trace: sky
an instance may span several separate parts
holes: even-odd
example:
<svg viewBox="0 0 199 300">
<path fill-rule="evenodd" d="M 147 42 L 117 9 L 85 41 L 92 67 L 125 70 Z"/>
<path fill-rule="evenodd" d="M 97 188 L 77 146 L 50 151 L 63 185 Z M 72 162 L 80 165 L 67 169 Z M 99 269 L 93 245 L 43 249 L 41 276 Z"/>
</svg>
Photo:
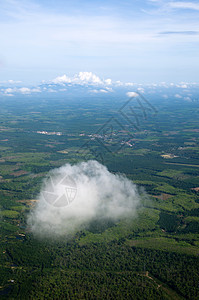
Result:
<svg viewBox="0 0 199 300">
<path fill-rule="evenodd" d="M 198 82 L 199 58 L 199 1 L 129 0 L 45 0 L 0 0 L 0 82 L 12 81 L 21 81 L 27 84 L 35 84 L 45 80 L 49 80 L 65 74 L 70 77 L 79 72 L 92 72 L 103 78 L 109 78 L 126 82 L 138 82 L 142 83 L 161 82 Z"/>
</svg>

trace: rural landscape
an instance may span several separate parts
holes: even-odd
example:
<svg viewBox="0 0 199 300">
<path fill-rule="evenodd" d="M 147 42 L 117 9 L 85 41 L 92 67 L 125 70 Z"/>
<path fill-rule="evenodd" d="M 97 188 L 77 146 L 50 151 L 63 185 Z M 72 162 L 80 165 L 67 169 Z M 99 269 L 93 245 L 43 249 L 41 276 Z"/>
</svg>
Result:
<svg viewBox="0 0 199 300">
<path fill-rule="evenodd" d="M 197 95 L 197 86 L 192 87 L 193 100 L 176 97 L 183 88 L 147 87 L 144 94 L 136 90 L 118 87 L 117 92 L 110 94 L 68 93 L 46 95 L 2 97 L 0 101 L 0 226 L 0 295 L 1 299 L 190 299 L 198 299 L 199 295 L 199 109 Z M 28 218 L 38 204 L 40 192 L 44 181 L 50 171 L 68 164 L 72 166 L 90 160 L 97 161 L 115 176 L 123 176 L 135 184 L 140 201 L 134 214 L 113 219 L 106 216 L 94 217 L 81 227 L 74 231 L 70 236 L 60 235 L 38 236 L 28 222 Z M 169 97 L 164 97 L 165 90 Z"/>
</svg>

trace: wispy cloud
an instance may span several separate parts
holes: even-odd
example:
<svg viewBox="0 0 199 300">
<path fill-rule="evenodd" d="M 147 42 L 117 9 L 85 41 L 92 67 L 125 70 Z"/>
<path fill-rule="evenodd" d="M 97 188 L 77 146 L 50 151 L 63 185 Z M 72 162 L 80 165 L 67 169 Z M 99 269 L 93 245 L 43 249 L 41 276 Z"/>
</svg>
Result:
<svg viewBox="0 0 199 300">
<path fill-rule="evenodd" d="M 169 2 L 169 5 L 171 8 L 184 9 L 199 10 L 199 4 L 194 2 L 188 2 L 178 1 L 176 2 Z"/>
<path fill-rule="evenodd" d="M 198 35 L 199 33 L 199 31 L 162 31 L 164 32 L 159 32 L 160 35 Z"/>
<path fill-rule="evenodd" d="M 13 85 L 14 84 L 18 84 L 22 83 L 22 81 L 14 80 L 10 79 L 8 80 L 0 81 L 0 84 L 8 84 Z"/>
</svg>

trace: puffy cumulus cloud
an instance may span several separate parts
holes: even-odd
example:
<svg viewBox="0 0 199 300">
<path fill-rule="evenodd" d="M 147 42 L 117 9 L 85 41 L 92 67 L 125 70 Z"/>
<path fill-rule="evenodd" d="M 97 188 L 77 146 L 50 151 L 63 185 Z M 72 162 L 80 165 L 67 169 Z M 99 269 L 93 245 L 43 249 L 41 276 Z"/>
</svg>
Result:
<svg viewBox="0 0 199 300">
<path fill-rule="evenodd" d="M 89 85 L 110 85 L 112 84 L 112 80 L 110 79 L 106 79 L 104 80 L 99 77 L 95 74 L 91 72 L 79 72 L 79 73 L 73 76 L 74 77 L 69 77 L 64 74 L 63 76 L 59 76 L 52 80 L 51 82 L 55 84 L 72 84 Z"/>
<path fill-rule="evenodd" d="M 33 87 L 25 87 L 18 84 L 19 82 L 11 80 L 9 85 L 7 85 L 7 88 L 12 88 L 12 93 L 20 93 L 25 95 L 29 95 L 33 93 L 38 93 L 45 92 L 54 93 L 58 91 L 62 92 L 66 91 L 67 86 L 71 86 L 78 85 L 86 87 L 89 89 L 93 89 L 93 93 L 102 93 L 113 92 L 113 87 L 127 87 L 134 86 L 134 83 L 124 83 L 120 81 L 113 81 L 109 78 L 103 79 L 91 72 L 80 72 L 70 77 L 65 74 L 57 77 L 52 80 L 48 81 L 43 80 L 40 85 Z M 17 85 L 14 87 L 10 85 L 12 84 L 13 86 L 14 82 Z M 10 94 L 5 90 L 4 94 Z M 8 80 L 6 83 L 9 84 Z"/>
<path fill-rule="evenodd" d="M 134 92 L 127 92 L 126 94 L 127 96 L 133 98 L 131 97 L 135 97 L 139 96 L 138 93 Z"/>
<path fill-rule="evenodd" d="M 179 87 L 186 89 L 188 88 L 188 85 L 187 84 L 183 84 Z"/>
<path fill-rule="evenodd" d="M 9 96 L 15 96 L 13 95 L 19 93 L 25 95 L 30 95 L 32 93 L 38 93 L 42 92 L 40 87 L 33 88 L 23 87 L 18 88 L 14 87 L 15 88 L 10 88 L 2 89 L 2 93 L 3 91 L 4 95 Z"/>
<path fill-rule="evenodd" d="M 52 82 L 56 84 L 60 84 L 71 83 L 72 81 L 69 77 L 64 74 L 63 76 L 59 76 L 52 80 Z"/>
<path fill-rule="evenodd" d="M 7 89 L 3 90 L 5 94 L 10 94 L 16 91 L 16 88 L 5 88 Z"/>
<path fill-rule="evenodd" d="M 91 72 L 79 72 L 78 76 L 74 79 L 76 80 L 85 83 L 98 84 L 102 84 L 102 80 L 96 75 Z"/>
<path fill-rule="evenodd" d="M 103 81 L 106 83 L 104 84 L 111 85 L 112 84 L 112 80 L 111 79 L 107 79 Z"/>
<path fill-rule="evenodd" d="M 188 83 L 179 83 L 181 84 L 176 84 L 176 87 L 186 89 L 188 88 L 190 84 Z"/>
<path fill-rule="evenodd" d="M 23 94 L 39 93 L 41 93 L 42 92 L 40 87 L 32 88 L 23 87 L 18 89 L 17 88 L 17 92 L 19 92 Z"/>
<path fill-rule="evenodd" d="M 31 89 L 26 87 L 21 87 L 23 88 L 19 88 L 18 91 L 23 94 L 30 94 L 31 93 Z"/>
<path fill-rule="evenodd" d="M 128 217 L 133 217 L 136 213 L 137 208 L 140 204 L 140 197 L 136 187 L 132 182 L 122 175 L 116 175 L 109 172 L 107 168 L 96 161 L 89 161 L 73 165 L 67 164 L 50 172 L 48 177 L 44 182 L 36 205 L 29 214 L 27 222 L 30 229 L 36 236 L 42 237 L 70 236 L 89 225 L 89 222 L 97 219 L 102 220 L 106 218 L 116 221 Z"/>
</svg>

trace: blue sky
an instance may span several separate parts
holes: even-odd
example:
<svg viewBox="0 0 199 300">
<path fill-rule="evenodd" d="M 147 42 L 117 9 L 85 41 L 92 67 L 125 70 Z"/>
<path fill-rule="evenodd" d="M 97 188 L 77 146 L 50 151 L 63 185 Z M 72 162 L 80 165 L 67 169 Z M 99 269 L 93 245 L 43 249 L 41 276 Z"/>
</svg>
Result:
<svg viewBox="0 0 199 300">
<path fill-rule="evenodd" d="M 70 0 L 47 0 L 0 0 L 0 81 L 13 80 L 19 80 L 25 83 L 34 84 L 44 80 L 49 80 L 64 74 L 71 76 L 79 71 L 96 73 L 101 77 L 116 80 L 145 83 L 158 82 L 198 82 L 199 58 L 199 1 L 179 1 L 147 0 L 143 1 L 131 0 L 100 0 Z"/>
</svg>

